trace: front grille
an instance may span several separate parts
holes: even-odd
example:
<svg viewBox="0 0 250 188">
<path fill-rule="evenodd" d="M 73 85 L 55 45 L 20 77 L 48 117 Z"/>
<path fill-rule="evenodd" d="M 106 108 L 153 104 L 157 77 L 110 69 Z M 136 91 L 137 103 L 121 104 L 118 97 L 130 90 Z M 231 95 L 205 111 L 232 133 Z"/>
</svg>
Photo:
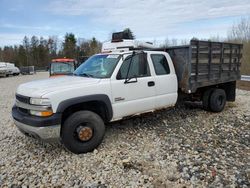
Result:
<svg viewBox="0 0 250 188">
<path fill-rule="evenodd" d="M 17 94 L 16 95 L 16 99 L 21 102 L 26 103 L 28 103 L 29 105 L 30 97 L 25 96 Z"/>
</svg>

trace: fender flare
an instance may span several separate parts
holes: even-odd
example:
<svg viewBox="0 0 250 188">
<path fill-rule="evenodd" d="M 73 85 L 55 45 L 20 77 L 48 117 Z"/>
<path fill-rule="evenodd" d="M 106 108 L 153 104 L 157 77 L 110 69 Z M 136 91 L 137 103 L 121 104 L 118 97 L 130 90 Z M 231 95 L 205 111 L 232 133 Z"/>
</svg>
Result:
<svg viewBox="0 0 250 188">
<path fill-rule="evenodd" d="M 73 98 L 65 100 L 59 103 L 58 107 L 56 112 L 59 113 L 63 113 L 65 109 L 66 109 L 71 106 L 74 105 L 81 103 L 95 101 L 104 103 L 106 107 L 106 116 L 109 122 L 111 120 L 113 116 L 113 112 L 111 102 L 108 96 L 104 94 L 96 94 L 94 95 L 88 95 L 80 97 Z"/>
</svg>

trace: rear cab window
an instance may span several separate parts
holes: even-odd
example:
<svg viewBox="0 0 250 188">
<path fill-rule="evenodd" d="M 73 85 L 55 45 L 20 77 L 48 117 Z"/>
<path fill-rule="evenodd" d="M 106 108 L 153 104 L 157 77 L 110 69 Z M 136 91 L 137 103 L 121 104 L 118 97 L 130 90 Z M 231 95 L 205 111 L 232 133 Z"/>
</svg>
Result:
<svg viewBox="0 0 250 188">
<path fill-rule="evenodd" d="M 162 54 L 151 54 L 150 56 L 153 63 L 153 64 L 155 71 L 156 75 L 165 75 L 170 74 L 170 70 L 166 56 Z"/>
</svg>

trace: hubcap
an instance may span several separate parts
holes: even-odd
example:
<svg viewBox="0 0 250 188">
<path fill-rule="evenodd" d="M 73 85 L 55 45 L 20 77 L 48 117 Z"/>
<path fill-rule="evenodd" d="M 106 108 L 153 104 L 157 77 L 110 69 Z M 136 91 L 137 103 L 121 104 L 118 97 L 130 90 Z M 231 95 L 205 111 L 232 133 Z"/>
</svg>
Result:
<svg viewBox="0 0 250 188">
<path fill-rule="evenodd" d="M 81 126 L 77 128 L 77 132 L 78 138 L 82 141 L 87 141 L 91 139 L 93 135 L 93 130 L 89 127 L 85 127 Z"/>
</svg>

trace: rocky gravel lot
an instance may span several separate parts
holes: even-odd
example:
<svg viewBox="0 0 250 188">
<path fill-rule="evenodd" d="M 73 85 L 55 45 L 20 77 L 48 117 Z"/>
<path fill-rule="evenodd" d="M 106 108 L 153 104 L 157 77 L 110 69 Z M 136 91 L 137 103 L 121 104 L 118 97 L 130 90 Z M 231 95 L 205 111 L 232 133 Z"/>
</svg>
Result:
<svg viewBox="0 0 250 188">
<path fill-rule="evenodd" d="M 47 78 L 48 73 L 37 73 L 36 75 L 32 75 L 4 78 L 0 78 L 0 187 L 87 187 L 91 188 L 98 187 L 174 187 L 250 187 L 250 91 L 237 90 L 237 101 L 233 103 L 228 103 L 224 112 L 220 113 L 214 113 L 206 112 L 199 108 L 175 108 L 107 125 L 106 135 L 103 143 L 94 152 L 78 155 L 73 154 L 64 149 L 60 144 L 47 144 L 26 137 L 19 132 L 14 125 L 11 116 L 11 108 L 14 102 L 15 90 L 20 83 L 36 79 Z"/>
</svg>

